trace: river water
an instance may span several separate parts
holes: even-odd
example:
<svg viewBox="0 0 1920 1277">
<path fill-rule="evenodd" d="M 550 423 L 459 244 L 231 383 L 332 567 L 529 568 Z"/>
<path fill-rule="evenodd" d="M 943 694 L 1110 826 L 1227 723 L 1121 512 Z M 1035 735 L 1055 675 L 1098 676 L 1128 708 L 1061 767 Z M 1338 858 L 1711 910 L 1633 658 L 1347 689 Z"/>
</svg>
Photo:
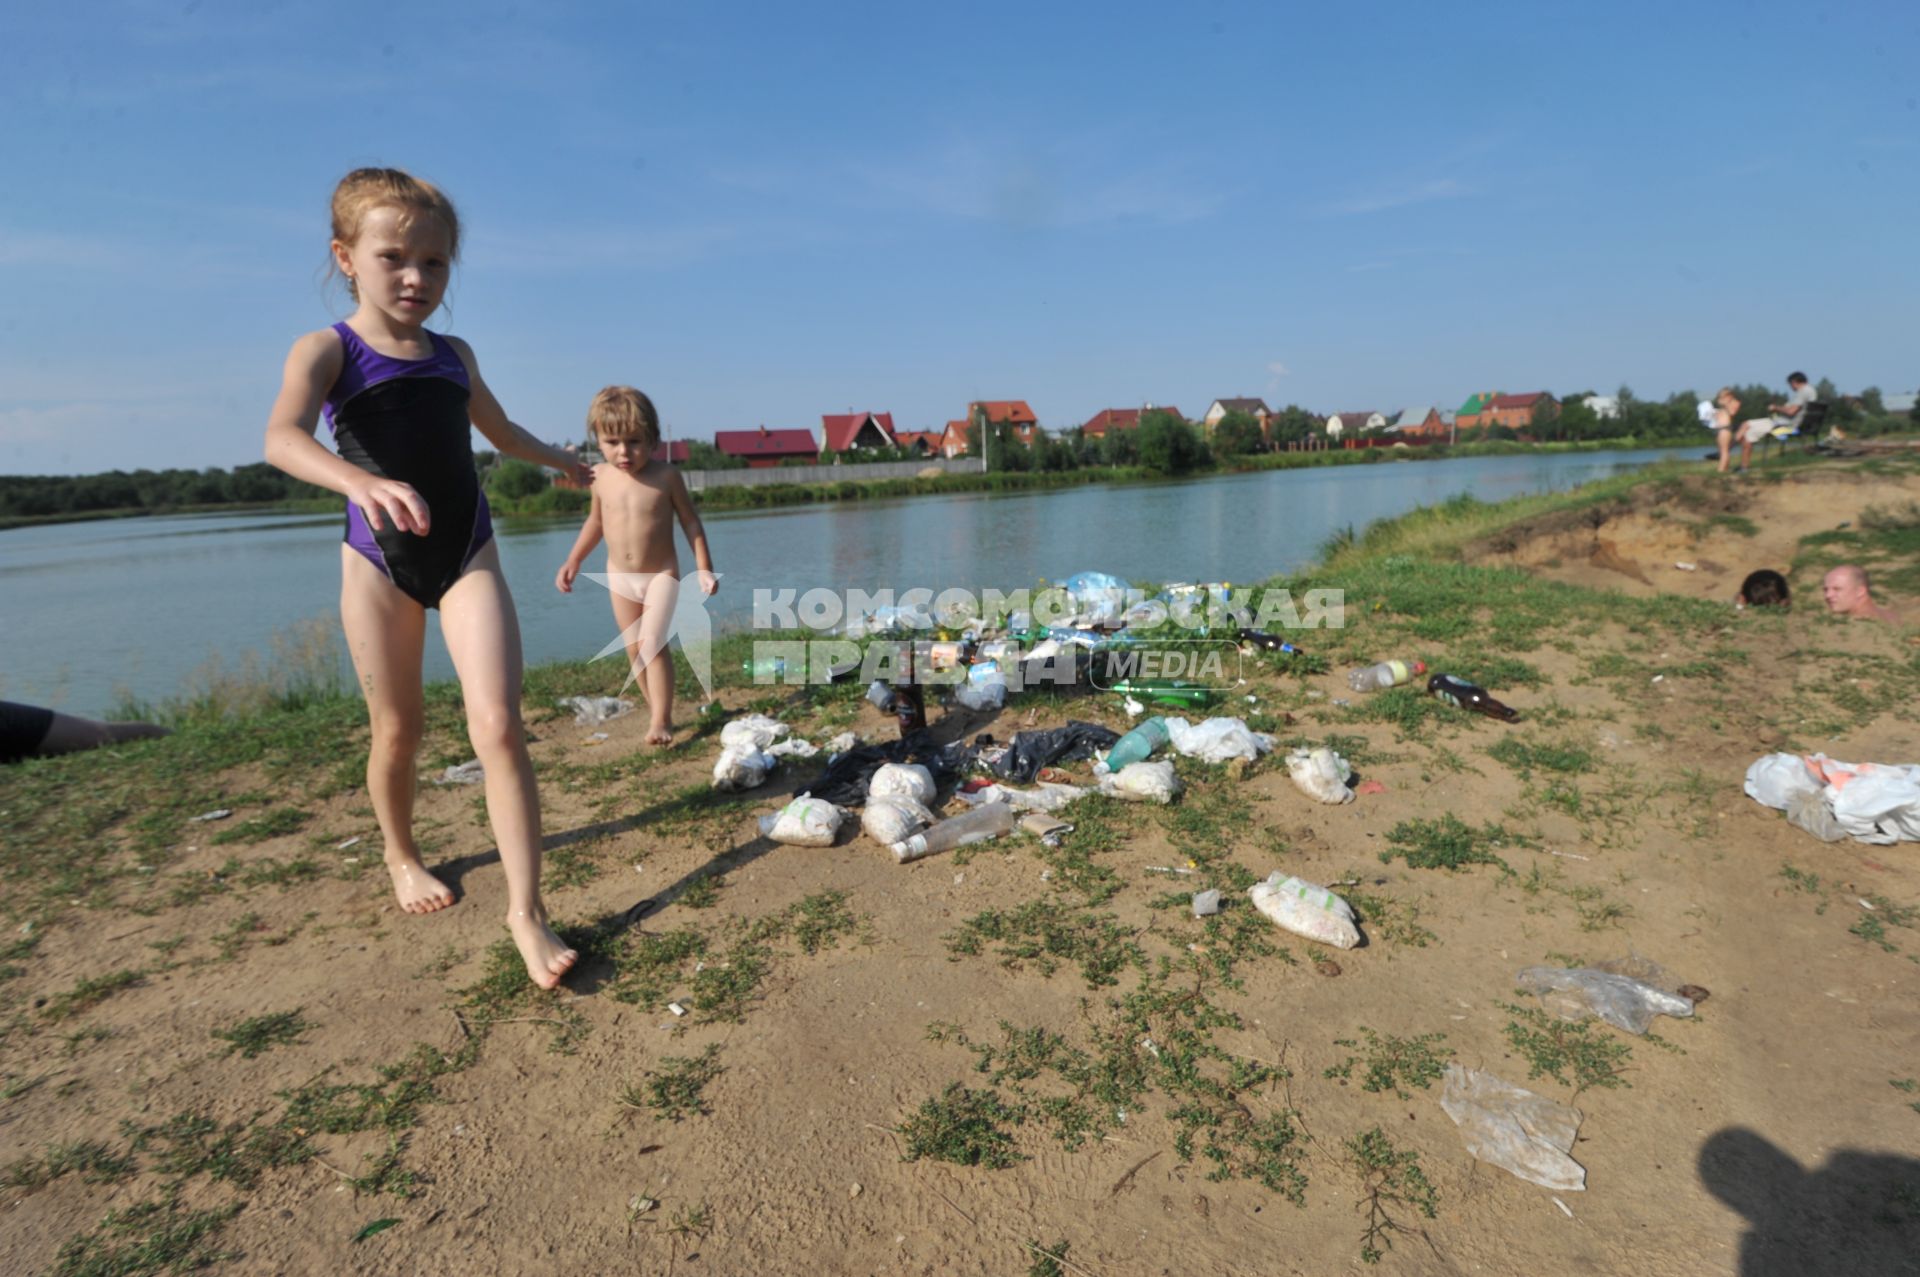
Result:
<svg viewBox="0 0 1920 1277">
<path fill-rule="evenodd" d="M 755 589 L 1018 588 L 1092 569 L 1138 582 L 1222 580 L 1249 584 L 1308 565 L 1329 535 L 1467 492 L 1486 500 L 1571 487 L 1669 458 L 1668 450 L 1531 455 L 1284 470 L 1152 485 L 1094 486 L 1024 494 L 963 494 L 705 514 L 704 519 L 722 587 L 708 611 L 721 629 L 748 624 Z M 177 694 L 213 669 L 271 664 L 274 646 L 302 627 L 337 631 L 340 517 L 240 514 L 173 516 L 60 524 L 0 531 L 0 696 L 97 715 L 126 695 L 153 702 Z M 591 656 L 616 634 L 605 591 L 582 577 L 571 596 L 558 594 L 551 581 L 578 531 L 578 519 L 496 522 L 502 561 L 517 603 L 529 662 Z M 434 614 L 425 657 L 428 679 L 452 676 Z"/>
</svg>

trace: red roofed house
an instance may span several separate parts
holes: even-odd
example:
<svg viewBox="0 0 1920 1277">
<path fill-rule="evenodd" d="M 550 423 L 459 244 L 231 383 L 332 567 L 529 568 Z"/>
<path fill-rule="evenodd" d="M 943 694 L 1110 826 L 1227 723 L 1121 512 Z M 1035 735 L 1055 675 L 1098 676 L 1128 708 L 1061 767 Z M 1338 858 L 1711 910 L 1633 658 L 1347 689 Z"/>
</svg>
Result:
<svg viewBox="0 0 1920 1277">
<path fill-rule="evenodd" d="M 895 437 L 898 446 L 913 452 L 922 457 L 932 456 L 940 451 L 943 438 L 943 431 L 897 431 Z"/>
<path fill-rule="evenodd" d="M 686 465 L 690 458 L 690 444 L 684 439 L 660 443 L 654 451 L 651 459 L 673 465 Z"/>
<path fill-rule="evenodd" d="M 968 421 L 962 420 L 949 420 L 940 435 L 938 450 L 942 456 L 950 459 L 964 456 L 967 450 L 967 439 Z"/>
<path fill-rule="evenodd" d="M 1011 427 L 1013 436 L 1023 444 L 1032 445 L 1038 421 L 1033 411 L 1025 401 L 1013 400 L 1009 401 L 976 401 L 968 405 L 968 422 L 978 426 L 1005 424 Z"/>
<path fill-rule="evenodd" d="M 804 429 L 785 429 L 769 430 L 763 425 L 756 430 L 733 430 L 715 432 L 714 446 L 725 455 L 745 460 L 750 468 L 773 467 L 787 460 L 816 461 L 819 455 L 811 430 Z"/>
<path fill-rule="evenodd" d="M 850 412 L 845 414 L 823 414 L 822 451 L 839 453 L 871 448 L 892 447 L 897 444 L 891 413 Z"/>
<path fill-rule="evenodd" d="M 1149 405 L 1140 408 L 1126 409 L 1105 409 L 1088 420 L 1081 428 L 1084 438 L 1102 438 L 1110 431 L 1120 431 L 1136 429 L 1144 412 L 1163 412 L 1184 420 L 1183 415 L 1178 408 L 1170 405 Z"/>
<path fill-rule="evenodd" d="M 1557 402 L 1548 392 L 1532 392 L 1517 395 L 1500 394 L 1494 396 L 1484 407 L 1480 418 L 1483 425 L 1502 426 L 1523 431 L 1531 426 L 1539 412 L 1557 406 Z"/>
</svg>

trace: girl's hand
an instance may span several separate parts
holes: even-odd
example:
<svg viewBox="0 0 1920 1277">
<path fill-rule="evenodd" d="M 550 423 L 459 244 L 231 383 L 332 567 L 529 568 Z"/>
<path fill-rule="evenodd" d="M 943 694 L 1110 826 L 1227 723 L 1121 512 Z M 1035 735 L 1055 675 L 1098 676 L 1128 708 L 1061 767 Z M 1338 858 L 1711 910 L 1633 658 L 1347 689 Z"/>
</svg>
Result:
<svg viewBox="0 0 1920 1277">
<path fill-rule="evenodd" d="M 348 491 L 349 499 L 362 509 L 372 530 L 376 532 L 384 530 L 383 519 L 390 519 L 396 530 L 426 536 L 430 526 L 429 510 L 424 500 L 409 484 L 398 481 L 370 476 L 365 482 Z"/>
<path fill-rule="evenodd" d="M 696 573 L 700 592 L 706 596 L 713 596 L 717 590 L 717 575 L 709 570 L 700 570 Z"/>
<path fill-rule="evenodd" d="M 556 588 L 562 593 L 571 593 L 573 585 L 579 570 L 579 564 L 569 560 L 560 567 L 555 579 Z"/>
</svg>

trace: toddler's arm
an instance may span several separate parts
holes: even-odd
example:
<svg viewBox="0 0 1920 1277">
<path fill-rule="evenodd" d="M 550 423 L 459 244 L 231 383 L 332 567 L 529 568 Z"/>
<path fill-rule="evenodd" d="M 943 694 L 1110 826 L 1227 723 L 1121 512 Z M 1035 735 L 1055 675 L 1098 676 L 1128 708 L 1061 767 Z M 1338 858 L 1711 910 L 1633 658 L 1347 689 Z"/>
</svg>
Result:
<svg viewBox="0 0 1920 1277">
<path fill-rule="evenodd" d="M 587 557 L 602 538 L 602 521 L 598 494 L 595 490 L 591 496 L 590 510 L 576 541 L 556 576 L 555 583 L 559 592 L 570 593 L 575 579 Z"/>
<path fill-rule="evenodd" d="M 718 588 L 703 524 L 680 473 L 676 470 L 671 473 L 671 499 L 680 524 L 694 552 L 699 586 L 703 594 L 711 596 Z"/>
</svg>

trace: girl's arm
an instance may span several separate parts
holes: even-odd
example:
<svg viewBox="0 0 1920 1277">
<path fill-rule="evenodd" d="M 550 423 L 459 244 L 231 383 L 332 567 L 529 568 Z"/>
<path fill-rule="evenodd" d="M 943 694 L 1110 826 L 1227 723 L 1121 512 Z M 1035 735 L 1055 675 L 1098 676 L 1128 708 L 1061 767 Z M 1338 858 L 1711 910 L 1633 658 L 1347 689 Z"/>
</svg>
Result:
<svg viewBox="0 0 1920 1277">
<path fill-rule="evenodd" d="M 339 337 L 329 329 L 305 335 L 295 342 L 285 363 L 282 386 L 269 417 L 264 443 L 264 460 L 295 478 L 342 494 L 363 510 L 373 531 L 382 531 L 388 518 L 396 529 L 425 535 L 430 524 L 427 504 L 409 484 L 372 475 L 331 452 L 314 437 L 319 411 L 326 393 L 341 371 L 344 357 Z"/>
<path fill-rule="evenodd" d="M 676 470 L 671 472 L 671 498 L 675 512 L 694 552 L 699 586 L 703 594 L 712 595 L 718 588 L 703 524 L 680 473 Z"/>
<path fill-rule="evenodd" d="M 542 442 L 507 417 L 481 376 L 472 348 L 463 340 L 449 337 L 448 341 L 461 357 L 466 367 L 470 384 L 469 412 L 473 424 L 503 454 L 559 470 L 584 485 L 592 481 L 591 469 L 575 454 Z"/>
<path fill-rule="evenodd" d="M 602 538 L 602 521 L 598 490 L 592 492 L 590 511 L 574 544 L 556 577 L 556 586 L 562 593 L 570 593 L 575 579 L 587 557 Z"/>
</svg>

